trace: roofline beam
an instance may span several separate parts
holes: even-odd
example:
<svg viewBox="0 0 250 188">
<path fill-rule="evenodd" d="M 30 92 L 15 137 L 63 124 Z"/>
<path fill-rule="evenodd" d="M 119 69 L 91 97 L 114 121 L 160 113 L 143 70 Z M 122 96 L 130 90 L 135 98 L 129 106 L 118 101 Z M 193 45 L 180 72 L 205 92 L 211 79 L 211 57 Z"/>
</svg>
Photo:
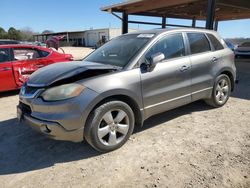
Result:
<svg viewBox="0 0 250 188">
<path fill-rule="evenodd" d="M 196 26 L 196 19 L 197 18 L 193 17 L 192 22 L 192 27 L 195 28 Z"/>
<path fill-rule="evenodd" d="M 153 25 L 162 26 L 162 23 L 146 22 L 138 21 L 128 21 L 129 23 L 136 24 L 140 24 L 149 25 Z"/>
<path fill-rule="evenodd" d="M 250 5 L 249 0 L 237 0 L 239 1 L 231 0 L 217 0 L 217 4 L 220 5 L 221 5 L 234 8 L 241 9 L 250 10 Z"/>
<path fill-rule="evenodd" d="M 184 17 L 176 15 L 170 14 L 165 14 L 164 16 L 168 18 L 176 19 L 180 19 L 187 20 L 193 19 L 194 16 L 196 19 L 197 20 L 206 20 L 206 18 L 202 18 L 198 15 L 190 15 L 190 17 Z M 151 13 L 145 13 L 141 12 L 143 13 L 129 14 L 131 15 L 138 16 L 142 16 L 155 17 L 160 18 L 163 16 L 153 14 Z"/>
<path fill-rule="evenodd" d="M 122 20 L 122 18 L 113 12 L 110 13 L 119 19 Z"/>
<path fill-rule="evenodd" d="M 101 7 L 100 9 L 103 11 L 112 11 L 110 12 L 114 11 L 112 9 L 118 6 L 123 6 L 129 4 L 135 3 L 143 1 L 144 0 L 130 0 L 132 1 L 128 2 L 117 3 L 110 6 Z"/>
<path fill-rule="evenodd" d="M 151 25 L 162 26 L 162 23 L 147 22 L 137 21 L 128 21 L 128 23 L 134 24 L 138 24 Z M 191 28 L 192 26 L 183 25 L 171 24 L 165 24 L 165 26 L 176 27 L 180 27 Z M 204 28 L 202 27 L 195 27 L 198 28 Z"/>
<path fill-rule="evenodd" d="M 250 7 L 243 7 L 230 4 L 224 3 L 217 3 L 218 5 L 222 5 L 222 6 L 234 8 L 238 9 L 249 10 L 250 12 Z"/>
<path fill-rule="evenodd" d="M 162 17 L 162 27 L 163 29 L 166 28 L 166 17 Z"/>
<path fill-rule="evenodd" d="M 127 9 L 128 14 L 137 13 L 142 11 L 146 11 L 160 8 L 164 7 L 168 7 L 178 5 L 187 3 L 187 0 L 158 0 L 156 4 L 154 1 L 148 2 L 143 6 L 137 6 L 133 8 L 130 8 L 128 11 Z M 198 0 L 188 0 L 189 3 L 197 1 L 200 1 Z"/>
<path fill-rule="evenodd" d="M 129 24 L 128 19 L 128 14 L 125 12 L 123 12 L 122 15 L 122 34 L 124 34 L 128 33 L 128 22 Z"/>
<path fill-rule="evenodd" d="M 216 0 L 206 0 L 208 1 L 207 8 L 206 23 L 206 29 L 213 29 L 215 16 Z"/>
</svg>

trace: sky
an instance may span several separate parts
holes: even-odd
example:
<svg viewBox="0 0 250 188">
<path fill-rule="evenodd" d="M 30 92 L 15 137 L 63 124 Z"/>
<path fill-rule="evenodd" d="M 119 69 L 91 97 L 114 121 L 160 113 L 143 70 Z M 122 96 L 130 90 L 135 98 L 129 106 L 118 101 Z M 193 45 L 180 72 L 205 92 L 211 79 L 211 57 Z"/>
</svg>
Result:
<svg viewBox="0 0 250 188">
<path fill-rule="evenodd" d="M 0 27 L 3 27 L 7 31 L 9 27 L 13 27 L 20 29 L 28 27 L 37 32 L 41 32 L 48 29 L 56 32 L 65 31 L 69 31 L 84 30 L 92 28 L 105 28 L 110 27 L 117 28 L 121 27 L 121 23 L 119 19 L 115 17 L 111 14 L 100 10 L 101 7 L 121 2 L 121 0 L 44 0 L 40 1 L 36 0 L 0 0 L 0 10 L 1 14 L 0 19 Z M 219 28 L 218 32 L 225 38 L 241 37 L 250 38 L 250 19 L 244 19 L 246 20 L 229 21 L 219 22 Z M 134 20 L 158 22 L 161 23 L 161 19 L 159 18 L 146 17 L 134 16 L 130 16 L 129 19 Z M 173 24 L 178 24 L 191 25 L 191 21 L 187 20 L 172 19 L 168 19 L 167 22 Z M 129 28 L 150 29 L 156 27 L 154 26 L 140 25 L 134 24 L 129 24 Z M 204 26 L 206 22 L 199 21 L 197 26 Z"/>
</svg>

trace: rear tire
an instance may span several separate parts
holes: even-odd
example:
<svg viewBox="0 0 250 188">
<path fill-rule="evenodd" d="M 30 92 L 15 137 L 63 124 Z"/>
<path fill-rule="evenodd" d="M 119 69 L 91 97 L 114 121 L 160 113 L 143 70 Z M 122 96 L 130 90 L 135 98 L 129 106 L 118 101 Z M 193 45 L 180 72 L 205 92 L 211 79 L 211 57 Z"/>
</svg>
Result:
<svg viewBox="0 0 250 188">
<path fill-rule="evenodd" d="M 231 93 L 231 82 L 228 76 L 224 74 L 220 74 L 216 79 L 213 89 L 212 94 L 210 99 L 205 100 L 206 103 L 211 106 L 216 107 L 221 107 L 226 104 L 226 103 L 228 100 Z"/>
<path fill-rule="evenodd" d="M 129 105 L 123 102 L 119 101 L 111 101 L 103 104 L 93 110 L 90 114 L 85 126 L 84 135 L 86 140 L 92 147 L 101 152 L 109 152 L 119 148 L 128 140 L 134 129 L 134 125 L 135 123 L 133 111 Z"/>
</svg>

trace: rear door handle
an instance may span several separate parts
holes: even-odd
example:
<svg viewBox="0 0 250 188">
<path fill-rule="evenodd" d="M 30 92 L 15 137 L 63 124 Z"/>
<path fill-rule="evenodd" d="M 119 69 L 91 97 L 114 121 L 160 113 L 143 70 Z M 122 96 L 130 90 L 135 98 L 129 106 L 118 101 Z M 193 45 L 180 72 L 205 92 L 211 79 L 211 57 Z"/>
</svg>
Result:
<svg viewBox="0 0 250 188">
<path fill-rule="evenodd" d="M 180 70 L 182 72 L 184 72 L 188 70 L 189 68 L 189 67 L 185 65 L 181 67 Z"/>
<path fill-rule="evenodd" d="M 13 69 L 9 67 L 2 67 L 4 68 L 0 68 L 0 70 L 1 72 L 11 70 Z"/>
<path fill-rule="evenodd" d="M 213 64 L 214 62 L 215 64 L 218 60 L 218 58 L 214 57 L 212 59 Z"/>
</svg>

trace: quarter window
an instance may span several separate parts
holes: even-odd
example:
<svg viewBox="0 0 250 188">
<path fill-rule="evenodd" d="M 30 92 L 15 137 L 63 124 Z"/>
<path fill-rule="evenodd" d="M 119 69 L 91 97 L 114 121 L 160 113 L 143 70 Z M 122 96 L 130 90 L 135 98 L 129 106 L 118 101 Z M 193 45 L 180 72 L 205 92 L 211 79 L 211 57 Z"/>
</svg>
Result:
<svg viewBox="0 0 250 188">
<path fill-rule="evenodd" d="M 219 50 L 224 49 L 224 47 L 222 45 L 215 36 L 211 34 L 207 34 L 207 35 L 211 42 L 213 46 L 216 51 Z"/>
<path fill-rule="evenodd" d="M 47 57 L 50 53 L 46 51 L 42 50 L 39 50 L 40 57 Z"/>
<path fill-rule="evenodd" d="M 0 49 L 0 63 L 2 63 L 10 61 L 10 50 L 7 48 L 2 48 L 4 49 Z"/>
<path fill-rule="evenodd" d="M 176 34 L 172 34 L 168 35 L 159 41 L 154 45 L 150 49 L 146 54 L 145 57 L 148 61 L 150 59 L 152 55 L 159 53 L 163 53 L 165 55 L 165 59 L 169 59 L 174 58 L 185 56 L 185 46 L 183 40 L 182 34 L 180 33 Z"/>
<path fill-rule="evenodd" d="M 204 34 L 202 33 L 187 33 L 188 38 L 190 45 L 191 54 L 196 54 L 205 52 L 210 51 L 211 51 L 210 45 L 208 40 Z"/>
</svg>

